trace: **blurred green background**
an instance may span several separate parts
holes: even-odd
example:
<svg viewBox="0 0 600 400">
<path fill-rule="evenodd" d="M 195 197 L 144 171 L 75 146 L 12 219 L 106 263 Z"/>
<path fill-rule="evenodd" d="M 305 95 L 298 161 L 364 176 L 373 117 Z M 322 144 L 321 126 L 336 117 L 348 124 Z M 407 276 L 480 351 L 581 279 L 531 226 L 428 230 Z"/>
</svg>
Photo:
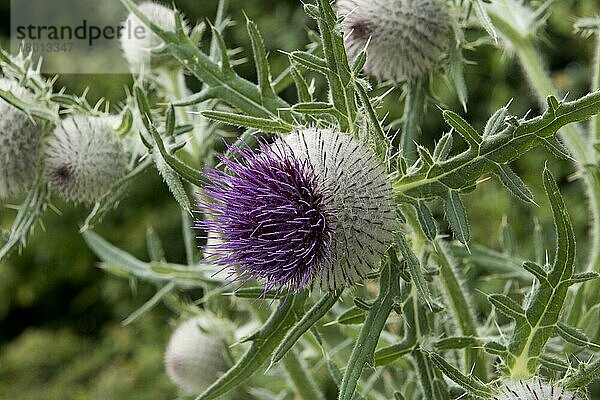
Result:
<svg viewBox="0 0 600 400">
<path fill-rule="evenodd" d="M 60 214 L 50 210 L 23 251 L 0 264 L 0 399 L 164 399 L 177 397 L 177 391 L 163 372 L 162 353 L 173 326 L 174 313 L 160 305 L 130 326 L 123 326 L 121 322 L 153 295 L 155 287 L 144 284 L 134 286 L 105 274 L 96 267 L 96 261 L 77 231 L 88 210 L 54 201 Z M 588 216 L 580 183 L 572 182 L 574 169 L 568 162 L 553 159 L 546 151 L 538 150 L 516 164 L 516 170 L 533 189 L 542 207 L 536 208 L 517 203 L 495 180 L 488 180 L 466 198 L 475 241 L 499 248 L 498 231 L 504 215 L 512 225 L 523 257 L 531 256 L 532 218 L 538 218 L 544 228 L 548 249 L 553 245 L 552 225 L 542 196 L 540 176 L 545 160 L 558 178 L 576 229 L 580 264 L 585 259 Z M 140 258 L 146 258 L 145 237 L 147 228 L 152 227 L 163 240 L 169 261 L 185 263 L 178 207 L 157 175 L 150 171 L 132 187 L 127 198 L 97 229 L 101 235 Z M 522 115 L 530 109 L 537 114 L 536 103 L 518 66 L 510 56 L 491 46 L 483 46 L 474 51 L 465 51 L 465 57 L 473 63 L 466 67 L 469 101 L 467 119 L 480 129 L 490 114 L 513 98 L 512 113 Z M 599 0 L 557 0 L 539 43 L 557 86 L 574 97 L 588 91 L 594 42 L 573 34 L 572 25 L 577 17 L 590 16 L 600 12 Z M 243 21 L 242 9 L 257 22 L 263 33 L 276 74 L 286 66 L 286 57 L 278 49 L 290 51 L 307 45 L 306 25 L 310 23 L 297 0 L 231 0 L 230 15 L 234 21 Z M 58 78 L 57 87 L 64 86 L 71 92 L 80 93 L 89 86 L 91 102 L 104 96 L 116 105 L 125 97 L 123 87 L 131 83 L 131 77 L 124 75 L 68 75 Z M 175 0 L 175 4 L 193 21 L 213 18 L 217 5 L 217 0 Z M 446 128 L 437 109 L 429 108 L 424 129 L 424 142 L 432 144 Z M 243 24 L 236 24 L 227 31 L 226 38 L 230 47 L 250 48 Z M 6 48 L 10 21 L 10 1 L 2 0 L 0 4 L 0 43 Z M 462 112 L 450 86 L 436 81 L 435 90 L 447 107 Z M 390 94 L 386 104 L 391 120 L 401 116 L 400 92 Z M 7 224 L 14 215 L 12 210 L 0 209 L 0 223 Z M 254 78 L 253 66 L 246 64 L 237 69 L 250 80 Z M 483 34 L 474 30 L 467 35 L 473 39 Z M 285 93 L 294 102 L 293 90 Z"/>
</svg>

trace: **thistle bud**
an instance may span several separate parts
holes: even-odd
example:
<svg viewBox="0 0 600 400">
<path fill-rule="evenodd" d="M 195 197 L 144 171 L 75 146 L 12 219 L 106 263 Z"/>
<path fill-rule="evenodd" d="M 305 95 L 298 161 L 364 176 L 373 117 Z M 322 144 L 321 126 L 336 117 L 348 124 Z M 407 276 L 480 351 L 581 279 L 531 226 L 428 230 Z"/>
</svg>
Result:
<svg viewBox="0 0 600 400">
<path fill-rule="evenodd" d="M 0 144 L 0 199 L 15 197 L 23 193 L 31 184 L 35 176 L 39 162 L 41 142 L 41 133 L 39 128 L 26 114 L 4 100 L 0 99 Z M 15 81 L 3 78 L 0 81 L 0 89 L 11 92 L 16 97 L 25 100 L 30 99 L 33 95 Z"/>
<path fill-rule="evenodd" d="M 496 400 L 538 400 L 542 399 L 547 400 L 575 400 L 580 398 L 576 394 L 553 384 L 544 382 L 537 378 L 535 378 L 527 381 L 511 382 L 501 385 L 500 394 L 493 398 Z"/>
<path fill-rule="evenodd" d="M 450 23 L 450 14 L 443 0 L 338 0 L 336 4 L 338 14 L 343 17 L 342 28 L 346 38 L 345 44 L 349 57 L 353 59 L 367 46 L 368 58 L 364 68 L 364 72 L 380 80 L 390 79 L 396 82 L 413 79 L 431 72 L 446 52 L 449 40 L 448 35 Z"/>
<path fill-rule="evenodd" d="M 163 43 L 162 39 L 157 35 L 138 18 L 134 13 L 129 13 L 124 25 L 131 28 L 127 30 L 132 33 L 121 36 L 121 45 L 124 51 L 124 55 L 130 66 L 132 72 L 139 72 L 164 66 L 169 67 L 175 65 L 169 57 L 152 54 L 152 51 L 160 47 Z M 139 10 L 148 17 L 149 20 L 163 30 L 174 32 L 176 29 L 175 18 L 173 10 L 158 3 L 148 1 L 142 3 L 138 6 Z"/>
<path fill-rule="evenodd" d="M 221 337 L 207 333 L 206 320 L 202 317 L 197 317 L 189 320 L 180 325 L 170 338 L 165 355 L 165 365 L 167 373 L 171 380 L 183 390 L 192 394 L 199 394 L 205 390 L 218 379 L 218 377 L 228 369 L 228 364 L 225 358 L 225 350 Z"/>
<path fill-rule="evenodd" d="M 127 167 L 127 156 L 108 119 L 96 117 L 78 115 L 65 118 L 47 141 L 44 158 L 45 164 L 45 176 L 52 189 L 68 201 L 89 204 L 99 200 L 103 195 L 109 191 L 114 183 L 125 175 Z"/>
<path fill-rule="evenodd" d="M 245 281 L 255 279 L 262 281 L 266 290 L 299 292 L 306 286 L 335 291 L 354 284 L 380 263 L 386 250 L 393 243 L 395 226 L 395 208 L 392 190 L 384 167 L 376 157 L 373 151 L 346 134 L 330 129 L 311 128 L 294 132 L 270 145 L 263 142 L 257 152 L 247 147 L 232 147 L 233 160 L 222 157 L 221 162 L 230 173 L 215 169 L 208 170 L 204 176 L 209 182 L 198 205 L 207 214 L 206 218 L 196 221 L 196 227 L 222 239 L 205 250 L 208 260 L 230 271 L 235 280 Z"/>
</svg>

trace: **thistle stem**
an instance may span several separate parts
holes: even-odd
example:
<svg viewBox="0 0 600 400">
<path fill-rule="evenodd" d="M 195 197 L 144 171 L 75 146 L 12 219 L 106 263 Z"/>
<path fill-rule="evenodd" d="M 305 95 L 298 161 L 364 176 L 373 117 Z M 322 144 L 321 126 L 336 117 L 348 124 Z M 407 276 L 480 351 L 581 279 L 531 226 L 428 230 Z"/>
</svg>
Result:
<svg viewBox="0 0 600 400">
<path fill-rule="evenodd" d="M 306 367 L 298 357 L 295 351 L 293 349 L 283 358 L 282 362 L 287 374 L 292 382 L 292 383 L 297 394 L 304 400 L 325 400 L 325 398 L 318 388 L 315 382 L 308 372 Z"/>
<path fill-rule="evenodd" d="M 159 81 L 164 87 L 168 101 L 173 102 L 183 99 L 190 94 L 185 82 L 184 72 L 180 69 L 174 70 L 163 70 L 158 71 L 159 77 Z M 185 147 L 186 151 L 192 156 L 196 163 L 201 153 L 200 147 L 201 143 L 198 137 L 199 134 L 195 128 L 189 135 L 190 140 Z M 175 114 L 179 123 L 187 124 L 191 123 L 189 115 L 184 107 L 175 107 Z"/>
<path fill-rule="evenodd" d="M 426 94 L 425 96 L 427 82 L 427 78 L 417 78 L 416 80 L 407 82 L 407 92 L 404 109 L 401 142 L 402 154 L 409 163 L 415 162 L 417 156 L 416 143 L 421 132 L 421 128 L 426 106 Z"/>
<path fill-rule="evenodd" d="M 590 146 L 584 132 L 573 124 L 560 129 L 559 135 L 576 161 L 577 167 L 583 178 L 588 198 L 591 216 L 590 239 L 590 250 L 588 256 L 588 271 L 600 271 L 600 173 L 594 168 L 587 167 L 596 163 L 596 157 L 594 148 Z M 492 21 L 496 27 L 510 42 L 513 46 L 520 63 L 539 101 L 543 106 L 546 95 L 558 95 L 557 90 L 545 69 L 541 56 L 535 48 L 530 37 L 524 37 L 508 23 L 495 14 L 491 14 Z M 593 282 L 588 287 L 588 298 L 596 300 L 600 283 Z M 600 79 L 598 71 L 594 79 Z M 589 136 L 597 135 L 599 130 Z"/>
</svg>

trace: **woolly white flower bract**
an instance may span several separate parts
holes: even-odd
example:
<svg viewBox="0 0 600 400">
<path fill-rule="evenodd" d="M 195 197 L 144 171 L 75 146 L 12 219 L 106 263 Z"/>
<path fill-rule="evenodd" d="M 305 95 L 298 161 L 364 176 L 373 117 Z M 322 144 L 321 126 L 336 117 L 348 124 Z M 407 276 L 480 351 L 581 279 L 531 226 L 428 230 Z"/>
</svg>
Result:
<svg viewBox="0 0 600 400">
<path fill-rule="evenodd" d="M 21 194 L 27 189 L 34 179 L 39 164 L 41 141 L 41 132 L 37 125 L 23 112 L 4 100 L 0 99 L 0 144 L 0 199 L 13 197 Z M 18 98 L 25 99 L 31 98 L 32 94 L 15 81 L 3 77 L 0 81 L 0 89 L 10 92 Z"/>
<path fill-rule="evenodd" d="M 65 118 L 55 130 L 53 135 L 47 140 L 44 158 L 45 164 L 45 175 L 50 187 L 67 200 L 77 203 L 93 203 L 110 190 L 113 184 L 125 174 L 127 167 L 127 156 L 120 141 L 116 136 L 109 119 L 98 117 L 77 115 Z"/>
<path fill-rule="evenodd" d="M 500 394 L 493 398 L 495 400 L 575 400 L 580 399 L 576 394 L 553 384 L 544 382 L 537 378 L 535 378 L 527 381 L 509 382 L 500 387 Z"/>
<path fill-rule="evenodd" d="M 364 72 L 381 80 L 391 79 L 396 82 L 411 80 L 431 72 L 446 52 L 449 41 L 448 37 L 450 22 L 450 14 L 443 0 L 338 0 L 336 4 L 338 15 L 343 17 L 342 28 L 346 38 L 345 43 L 350 60 L 355 58 L 367 45 L 368 58 L 364 68 Z"/>
<path fill-rule="evenodd" d="M 209 182 L 198 204 L 201 212 L 208 217 L 197 220 L 196 227 L 207 232 L 206 237 L 219 237 L 219 241 L 210 241 L 204 250 L 208 260 L 215 265 L 228 269 L 238 276 L 232 280 L 244 281 L 254 279 L 262 281 L 266 290 L 299 292 L 305 287 L 334 291 L 353 285 L 379 264 L 394 239 L 396 216 L 391 185 L 388 180 L 386 170 L 373 151 L 348 135 L 331 129 L 311 128 L 294 132 L 270 145 L 263 142 L 258 153 L 247 147 L 230 147 L 234 160 L 220 158 L 228 172 L 210 168 L 203 176 Z"/>
<path fill-rule="evenodd" d="M 142 31 L 144 37 L 130 37 L 127 35 L 121 36 L 121 45 L 123 49 L 124 55 L 129 64 L 131 71 L 135 73 L 143 71 L 148 72 L 151 68 L 161 66 L 178 65 L 170 61 L 168 58 L 152 54 L 152 51 L 160 47 L 163 43 L 162 39 L 157 35 L 148 27 L 134 14 L 130 13 L 125 22 L 126 26 L 131 26 L 131 32 Z M 139 10 L 147 16 L 149 20 L 162 29 L 168 31 L 175 31 L 176 27 L 175 22 L 175 18 L 173 10 L 158 3 L 148 1 L 142 3 L 138 6 Z"/>
<path fill-rule="evenodd" d="M 205 333 L 206 322 L 204 317 L 198 317 L 186 321 L 179 326 L 171 336 L 165 354 L 164 360 L 167 373 L 171 380 L 185 391 L 191 394 L 198 394 L 207 389 L 220 375 L 228 369 L 228 364 L 225 358 L 225 351 L 221 337 Z"/>
<path fill-rule="evenodd" d="M 321 276 L 316 279 L 315 285 L 326 290 L 336 290 L 352 285 L 365 277 L 368 272 L 379 265 L 388 247 L 393 243 L 396 226 L 396 215 L 392 189 L 385 169 L 371 149 L 355 140 L 349 135 L 330 129 L 311 128 L 289 134 L 284 139 L 298 158 L 307 160 L 312 166 L 327 195 L 326 202 L 331 212 L 335 214 L 335 227 L 333 233 L 333 263 L 330 269 L 323 270 Z"/>
</svg>

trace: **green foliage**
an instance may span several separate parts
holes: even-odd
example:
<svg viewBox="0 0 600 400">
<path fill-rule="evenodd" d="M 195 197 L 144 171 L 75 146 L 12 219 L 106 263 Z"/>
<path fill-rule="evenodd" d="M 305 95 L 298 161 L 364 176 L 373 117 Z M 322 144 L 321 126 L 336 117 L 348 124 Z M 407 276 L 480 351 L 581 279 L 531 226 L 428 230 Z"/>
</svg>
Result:
<svg viewBox="0 0 600 400">
<path fill-rule="evenodd" d="M 455 17 L 449 53 L 434 74 L 392 88 L 361 76 L 369 48 L 349 61 L 338 16 L 328 0 L 303 5 L 302 23 L 308 20 L 310 45 L 302 49 L 298 43 L 280 53 L 273 51 L 274 38 L 251 16 L 234 28 L 227 18 L 227 2 L 220 1 L 209 38 L 202 37 L 204 23 L 186 33 L 181 12 L 175 12 L 176 31 L 166 31 L 153 24 L 131 0 L 120 0 L 165 42 L 159 51 L 180 63 L 176 71 L 154 71 L 136 80 L 120 111 L 116 134 L 130 145 L 130 169 L 79 223 L 83 240 L 100 261 L 99 269 L 129 284 L 134 294 L 141 287 L 135 306 L 118 298 L 119 314 L 126 328 L 101 329 L 97 339 L 83 338 L 68 331 L 31 331 L 8 343 L 0 358 L 0 397 L 35 396 L 43 390 L 47 397 L 153 398 L 174 396 L 161 368 L 166 331 L 164 303 L 176 316 L 187 317 L 207 309 L 237 329 L 232 338 L 223 332 L 232 366 L 197 399 L 235 398 L 264 399 L 417 399 L 494 398 L 497 382 L 535 377 L 557 380 L 565 388 L 585 392 L 600 374 L 598 357 L 600 325 L 587 323 L 597 319 L 597 260 L 600 235 L 596 132 L 600 103 L 597 81 L 587 90 L 575 90 L 574 101 L 560 100 L 533 41 L 546 16 L 548 4 L 534 11 L 517 0 L 499 0 L 490 5 L 478 0 L 453 5 Z M 398 238 L 376 269 L 362 283 L 342 293 L 290 293 L 283 298 L 252 281 L 242 288 L 226 287 L 227 277 L 197 250 L 192 226 L 193 195 L 205 185 L 200 172 L 205 166 L 217 166 L 215 155 L 234 157 L 221 142 L 255 146 L 259 136 L 267 140 L 305 126 L 335 127 L 371 147 L 388 171 L 398 207 Z M 29 60 L 16 61 L 3 51 L 0 60 L 3 73 L 17 79 L 36 93 L 36 102 L 28 103 L 2 91 L 0 96 L 46 126 L 48 136 L 63 113 L 104 114 L 82 97 L 55 90 L 51 82 L 28 76 Z M 514 101 L 479 90 L 462 53 L 469 48 L 488 55 L 478 61 L 485 71 L 504 68 L 490 49 L 476 48 L 485 31 L 496 46 L 513 50 L 535 93 L 542 115 L 517 117 L 532 107 L 532 100 L 514 88 L 503 86 L 497 76 L 490 79 L 500 93 L 510 93 Z M 0 217 L 11 228 L 0 235 L 0 261 L 25 241 L 54 198 L 40 177 L 11 218 Z M 174 201 L 168 212 L 143 214 L 115 208 L 135 185 L 147 181 L 153 164 Z M 547 167 L 539 178 L 548 151 L 563 161 L 549 161 L 565 176 L 574 166 L 585 183 L 593 219 L 591 233 L 578 242 L 578 253 L 589 256 L 588 268 L 579 268 L 574 238 L 588 228 L 578 187 L 555 182 Z M 116 233 L 109 216 L 117 211 L 130 223 L 131 234 L 116 237 L 101 229 L 103 220 Z M 154 225 L 180 219 L 183 232 L 157 235 Z M 544 245 L 551 221 L 556 227 L 556 250 L 549 260 Z M 241 65 L 227 43 L 244 44 L 247 64 Z M 596 20 L 580 20 L 578 27 L 589 34 L 597 34 Z M 520 8 L 519 20 L 511 21 L 503 9 L 507 4 Z M 140 343 L 123 332 L 130 329 L 145 333 Z M 595 117 L 587 136 L 579 123 Z M 490 235 L 502 217 L 498 242 Z M 533 212 L 543 225 L 527 226 Z M 427 103 L 448 104 L 438 113 Z M 466 117 L 450 110 L 462 103 Z M 450 91 L 440 88 L 442 80 L 451 80 Z M 155 181 L 146 201 L 154 202 Z M 516 199 L 511 211 L 500 205 Z M 548 201 L 538 200 L 542 185 Z M 50 365 L 42 356 L 50 348 Z M 139 246 L 146 246 L 147 256 L 140 255 Z M 193 217 L 203 218 L 202 210 L 195 210 Z M 139 382 L 154 382 L 150 389 Z M 442 134 L 444 122 L 451 130 Z M 499 182 L 486 181 L 493 174 Z M 140 220 L 151 222 L 138 228 Z"/>
</svg>

